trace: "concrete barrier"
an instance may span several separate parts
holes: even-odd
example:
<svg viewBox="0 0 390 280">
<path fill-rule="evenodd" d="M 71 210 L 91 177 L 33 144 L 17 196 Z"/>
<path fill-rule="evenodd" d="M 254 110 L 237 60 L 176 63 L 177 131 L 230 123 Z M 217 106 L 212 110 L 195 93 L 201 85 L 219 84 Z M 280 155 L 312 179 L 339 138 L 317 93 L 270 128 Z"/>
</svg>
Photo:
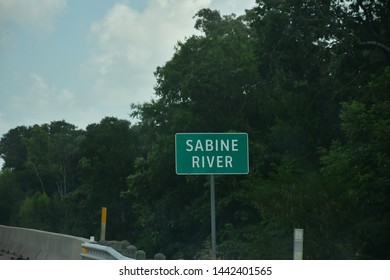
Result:
<svg viewBox="0 0 390 280">
<path fill-rule="evenodd" d="M 0 250 L 2 249 L 11 251 L 23 256 L 25 258 L 36 260 L 80 260 L 82 249 L 81 244 L 89 239 L 62 234 L 54 233 L 32 229 L 13 227 L 0 225 Z"/>
</svg>

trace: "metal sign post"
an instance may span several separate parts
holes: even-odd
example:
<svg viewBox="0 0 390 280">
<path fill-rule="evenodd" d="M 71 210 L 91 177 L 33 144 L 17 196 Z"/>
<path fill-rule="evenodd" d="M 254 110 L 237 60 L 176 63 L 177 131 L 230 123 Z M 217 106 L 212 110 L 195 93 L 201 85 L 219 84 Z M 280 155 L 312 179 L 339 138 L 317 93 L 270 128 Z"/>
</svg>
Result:
<svg viewBox="0 0 390 280">
<path fill-rule="evenodd" d="M 215 180 L 214 175 L 210 175 L 210 193 L 211 217 L 211 245 L 212 257 L 215 261 L 216 257 L 216 220 L 215 201 Z"/>
</svg>

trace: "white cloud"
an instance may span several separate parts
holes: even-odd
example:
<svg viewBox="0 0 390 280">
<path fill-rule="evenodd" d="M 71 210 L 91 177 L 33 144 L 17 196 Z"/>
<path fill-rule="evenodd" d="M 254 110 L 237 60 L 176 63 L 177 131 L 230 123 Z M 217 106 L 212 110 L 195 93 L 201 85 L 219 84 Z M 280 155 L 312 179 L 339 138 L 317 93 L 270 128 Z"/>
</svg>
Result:
<svg viewBox="0 0 390 280">
<path fill-rule="evenodd" d="M 32 121 L 35 121 L 39 123 L 59 119 L 66 119 L 68 115 L 68 110 L 78 110 L 75 107 L 76 102 L 74 93 L 68 89 L 58 89 L 54 86 L 48 84 L 42 76 L 36 73 L 31 73 L 29 76 L 29 80 L 24 91 L 25 93 L 21 95 L 13 97 L 10 101 L 10 106 L 15 110 L 13 111 L 25 116 Z"/>
<path fill-rule="evenodd" d="M 28 125 L 48 123 L 57 120 L 64 120 L 81 128 L 85 128 L 89 124 L 98 122 L 105 116 L 115 116 L 119 118 L 126 118 L 130 107 L 123 105 L 126 103 L 123 99 L 124 93 L 113 91 L 109 98 L 94 99 L 90 99 L 67 88 L 59 88 L 49 82 L 41 75 L 37 73 L 31 73 L 28 77 L 28 81 L 22 89 L 23 94 L 13 97 L 8 101 L 12 114 L 25 121 L 17 121 L 22 125 Z M 3 117 L 4 127 L 0 127 L 0 131 L 6 131 L 6 125 L 7 113 Z M 0 125 L 2 125 L 2 115 L 0 115 Z M 124 107 L 118 110 L 120 106 Z"/>
<path fill-rule="evenodd" d="M 83 69 L 94 79 L 93 98 L 98 99 L 109 96 L 110 102 L 114 107 L 115 100 L 122 105 L 125 99 L 127 106 L 133 102 L 141 102 L 151 99 L 155 82 L 153 74 L 157 66 L 162 65 L 172 57 L 177 40 L 182 40 L 194 34 L 194 15 L 197 11 L 210 5 L 211 0 L 187 0 L 183 1 L 163 0 L 151 0 L 143 11 L 137 11 L 125 3 L 118 3 L 112 7 L 102 19 L 92 24 L 91 29 L 92 38 L 97 43 L 97 47 L 87 63 L 83 65 Z"/>
<path fill-rule="evenodd" d="M 210 0 L 188 0 L 184 1 L 160 0 L 150 1 L 146 10 L 139 12 L 124 3 L 119 3 L 114 6 L 101 21 L 95 22 L 92 26 L 91 30 L 98 42 L 101 49 L 104 53 L 103 57 L 98 55 L 95 60 L 103 65 L 115 63 L 124 59 L 131 65 L 138 66 L 145 66 L 144 62 L 152 60 L 156 61 L 163 59 L 168 59 L 177 41 L 194 33 L 193 27 L 194 23 L 192 19 L 193 15 L 201 8 L 206 7 L 210 4 Z M 107 58 L 102 62 L 102 58 Z"/>
<path fill-rule="evenodd" d="M 244 13 L 245 9 L 249 9 L 255 6 L 256 3 L 255 0 L 228 0 L 230 1 L 222 0 L 212 0 L 212 2 L 210 6 L 211 9 L 216 9 L 220 11 L 222 15 L 228 15 L 233 13 L 237 15 L 245 14 Z"/>
<path fill-rule="evenodd" d="M 40 30 L 47 32 L 53 31 L 53 21 L 60 13 L 64 11 L 67 6 L 67 0 L 0 0 L 0 24 L 7 22 L 11 22 L 24 28 Z"/>
</svg>

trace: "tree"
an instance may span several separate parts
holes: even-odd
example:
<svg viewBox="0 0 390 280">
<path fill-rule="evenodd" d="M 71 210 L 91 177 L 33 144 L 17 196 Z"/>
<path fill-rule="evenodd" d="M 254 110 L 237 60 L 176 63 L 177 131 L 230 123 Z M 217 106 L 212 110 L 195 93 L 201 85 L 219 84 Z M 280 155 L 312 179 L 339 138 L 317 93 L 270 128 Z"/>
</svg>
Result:
<svg viewBox="0 0 390 280">
<path fill-rule="evenodd" d="M 33 196 L 28 196 L 22 201 L 17 218 L 16 216 L 17 225 L 23 227 L 39 229 L 44 230 L 48 230 L 48 231 L 52 230 L 50 221 L 48 213 L 50 213 L 49 203 L 50 199 L 45 193 L 36 192 Z"/>
<path fill-rule="evenodd" d="M 75 126 L 63 121 L 56 121 L 49 124 L 35 125 L 30 128 L 30 135 L 22 140 L 27 152 L 27 158 L 25 164 L 35 174 L 37 182 L 39 182 L 41 192 L 50 194 L 57 193 L 62 198 L 67 195 L 68 190 L 73 188 L 77 182 L 77 175 L 78 149 L 79 143 L 82 138 L 82 133 Z"/>
<path fill-rule="evenodd" d="M 260 76 L 257 89 L 259 114 L 263 122 L 259 129 L 265 137 L 265 143 L 269 148 L 271 162 L 278 165 L 284 156 L 300 158 L 302 164 L 315 164 L 319 161 L 316 152 L 318 147 L 329 146 L 333 138 L 338 136 L 338 101 L 334 102 L 332 93 L 337 85 L 329 78 L 330 74 L 328 69 L 331 53 L 324 42 L 328 41 L 331 36 L 332 9 L 329 1 L 308 1 L 297 0 L 293 1 L 257 1 L 257 5 L 248 15 L 251 26 L 255 32 L 257 43 L 255 50 L 257 57 L 257 66 Z"/>
<path fill-rule="evenodd" d="M 30 130 L 25 126 L 19 126 L 13 129 L 12 129 L 2 136 L 0 143 L 0 156 L 4 159 L 4 164 L 3 168 L 11 168 L 17 171 L 23 170 L 25 161 L 27 154 L 27 152 L 22 142 L 23 138 L 28 136 Z"/>
<path fill-rule="evenodd" d="M 174 57 L 162 67 L 158 67 L 155 74 L 157 79 L 156 94 L 157 100 L 136 107 L 135 115 L 139 116 L 144 124 L 150 123 L 158 130 L 174 133 L 178 129 L 186 131 L 225 131 L 233 129 L 242 129 L 241 125 L 245 123 L 251 110 L 251 104 L 248 100 L 254 90 L 257 73 L 253 63 L 255 59 L 250 38 L 251 34 L 250 30 L 242 17 L 228 16 L 223 17 L 216 11 L 205 9 L 198 12 L 195 27 L 204 33 L 204 36 L 192 36 L 183 43 L 178 43 Z"/>
<path fill-rule="evenodd" d="M 36 125 L 31 128 L 31 135 L 27 138 L 23 138 L 23 143 L 26 148 L 27 152 L 27 159 L 25 163 L 27 167 L 31 168 L 35 174 L 40 186 L 40 190 L 42 193 L 46 193 L 47 186 L 45 186 L 44 180 L 50 172 L 49 170 L 50 156 L 48 152 L 50 143 L 48 129 L 47 125 L 41 126 Z"/>
<path fill-rule="evenodd" d="M 11 169 L 14 174 L 18 184 L 23 191 L 27 191 L 31 177 L 30 171 L 26 168 L 25 163 L 27 159 L 27 151 L 25 146 L 23 142 L 25 138 L 29 136 L 31 129 L 25 126 L 18 126 L 18 127 L 11 129 L 5 134 L 1 137 L 0 144 L 0 155 L 4 161 L 3 169 Z"/>
<path fill-rule="evenodd" d="M 7 168 L 0 171 L 0 224 L 10 225 L 14 214 L 18 209 L 19 204 L 22 199 L 22 191 L 19 187 L 17 183 L 16 177 L 13 172 L 13 171 Z"/>
<path fill-rule="evenodd" d="M 67 195 L 69 191 L 73 190 L 79 183 L 77 171 L 78 165 L 78 160 L 80 155 L 79 146 L 83 138 L 83 132 L 79 130 L 75 126 L 64 121 L 58 121 L 54 122 L 51 122 L 49 126 L 50 140 L 50 150 L 48 151 L 51 155 L 52 163 L 52 168 L 55 174 L 55 183 L 57 187 L 59 196 L 63 198 Z"/>
<path fill-rule="evenodd" d="M 390 231 L 389 217 L 390 213 L 389 203 L 390 179 L 387 168 L 390 162 L 389 154 L 390 110 L 390 100 L 384 100 L 366 104 L 356 101 L 343 104 L 341 115 L 341 126 L 345 136 L 345 142 L 335 142 L 330 151 L 322 157 L 324 164 L 323 173 L 339 186 L 344 202 L 348 206 L 340 207 L 344 210 L 345 224 L 342 230 L 348 235 L 354 249 L 354 254 L 360 258 L 386 259 L 390 257 L 390 244 L 387 237 Z M 382 76 L 372 81 L 366 89 L 367 91 L 376 92 L 378 88 L 390 91 L 389 77 L 389 67 L 386 71 Z"/>
<path fill-rule="evenodd" d="M 112 117 L 105 117 L 100 123 L 87 126 L 84 139 L 80 144 L 80 155 L 79 166 L 81 185 L 77 196 L 85 198 L 85 215 L 89 217 L 90 224 L 88 228 L 94 228 L 95 231 L 99 229 L 100 218 L 99 217 L 101 207 L 108 207 L 108 217 L 107 236 L 114 239 L 126 234 L 131 226 L 127 218 L 127 206 L 121 198 L 120 193 L 126 189 L 126 177 L 133 171 L 133 163 L 137 149 L 137 140 L 127 120 L 122 120 Z"/>
</svg>

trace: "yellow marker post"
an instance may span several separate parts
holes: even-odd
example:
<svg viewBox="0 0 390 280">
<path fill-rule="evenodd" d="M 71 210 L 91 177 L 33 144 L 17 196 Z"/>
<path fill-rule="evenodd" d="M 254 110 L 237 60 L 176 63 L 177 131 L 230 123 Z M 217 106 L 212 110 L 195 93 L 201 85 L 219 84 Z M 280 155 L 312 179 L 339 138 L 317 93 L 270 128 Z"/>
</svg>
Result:
<svg viewBox="0 0 390 280">
<path fill-rule="evenodd" d="M 107 208 L 106 207 L 102 207 L 101 218 L 101 231 L 100 240 L 105 240 L 106 226 L 107 210 Z"/>
</svg>

